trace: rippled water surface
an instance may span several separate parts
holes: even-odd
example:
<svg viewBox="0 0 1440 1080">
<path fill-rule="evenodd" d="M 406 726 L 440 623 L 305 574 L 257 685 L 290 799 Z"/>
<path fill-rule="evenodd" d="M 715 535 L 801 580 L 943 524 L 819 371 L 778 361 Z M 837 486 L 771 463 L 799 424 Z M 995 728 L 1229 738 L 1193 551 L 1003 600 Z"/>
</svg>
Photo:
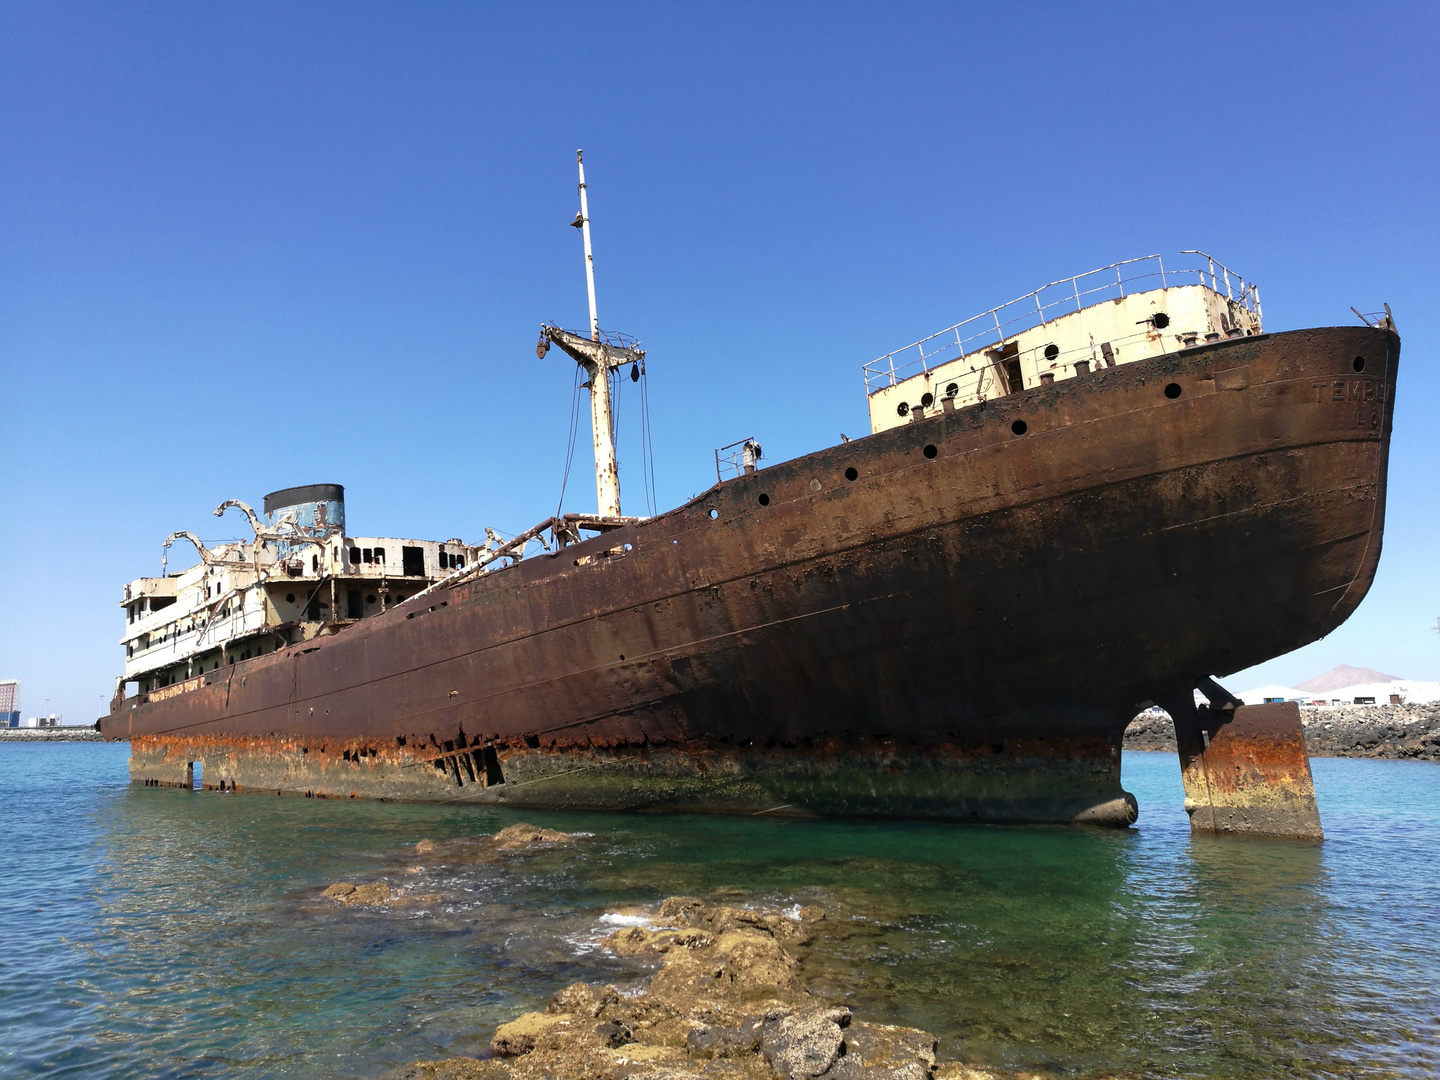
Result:
<svg viewBox="0 0 1440 1080">
<path fill-rule="evenodd" d="M 1134 830 L 528 813 L 526 821 L 595 835 L 567 848 L 455 861 L 418 858 L 414 842 L 476 836 L 521 819 L 513 812 L 133 788 L 127 783 L 124 746 L 89 744 L 0 744 L 0 943 L 0 1075 L 7 1077 L 373 1077 L 399 1062 L 481 1050 L 495 1026 L 573 980 L 625 982 L 641 974 L 594 947 L 606 911 L 675 894 L 734 890 L 734 902 L 822 904 L 853 931 L 818 945 L 805 964 L 812 986 L 847 1002 L 862 1017 L 926 1027 L 940 1036 L 942 1056 L 1059 1076 L 1256 1077 L 1432 1077 L 1440 1072 L 1440 765 L 1324 759 L 1313 762 L 1328 841 L 1321 845 L 1190 837 L 1173 754 L 1126 754 L 1123 772 L 1143 811 Z M 444 900 L 388 910 L 341 909 L 318 896 L 329 882 L 373 879 Z"/>
</svg>

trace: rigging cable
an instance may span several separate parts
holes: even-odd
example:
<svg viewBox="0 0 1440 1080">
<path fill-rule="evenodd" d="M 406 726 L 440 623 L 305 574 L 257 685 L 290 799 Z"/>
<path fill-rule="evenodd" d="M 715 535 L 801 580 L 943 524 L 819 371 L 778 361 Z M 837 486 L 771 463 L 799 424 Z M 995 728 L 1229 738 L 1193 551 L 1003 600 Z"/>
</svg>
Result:
<svg viewBox="0 0 1440 1080">
<path fill-rule="evenodd" d="M 565 466 L 555 517 L 560 518 L 563 508 L 563 501 L 571 469 L 576 440 L 578 403 L 581 366 L 577 364 L 575 368 L 574 385 L 572 392 L 572 403 Z"/>
<path fill-rule="evenodd" d="M 648 514 L 653 517 L 658 499 L 654 476 L 654 458 L 650 414 L 648 400 L 648 373 L 643 362 L 640 368 L 640 386 L 642 430 L 641 434 L 642 470 L 646 491 L 646 498 Z"/>
</svg>

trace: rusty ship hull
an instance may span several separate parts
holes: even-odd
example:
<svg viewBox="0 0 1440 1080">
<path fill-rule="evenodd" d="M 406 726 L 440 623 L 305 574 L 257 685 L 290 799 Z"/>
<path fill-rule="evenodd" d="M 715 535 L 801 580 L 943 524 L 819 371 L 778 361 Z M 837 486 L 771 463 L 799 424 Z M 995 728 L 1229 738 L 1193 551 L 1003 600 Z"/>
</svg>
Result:
<svg viewBox="0 0 1440 1080">
<path fill-rule="evenodd" d="M 114 704 L 99 726 L 107 738 L 131 740 L 133 781 L 187 784 L 191 762 L 203 761 L 205 786 L 318 796 L 460 801 L 539 807 L 918 816 L 961 820 L 1130 823 L 1136 803 L 1120 786 L 1120 737 L 1138 707 L 1210 674 L 1237 671 L 1315 640 L 1343 622 L 1367 592 L 1379 558 L 1399 338 L 1390 330 L 1354 326 L 1231 338 L 928 417 L 726 482 L 661 516 L 443 588 L 345 630 Z"/>
</svg>

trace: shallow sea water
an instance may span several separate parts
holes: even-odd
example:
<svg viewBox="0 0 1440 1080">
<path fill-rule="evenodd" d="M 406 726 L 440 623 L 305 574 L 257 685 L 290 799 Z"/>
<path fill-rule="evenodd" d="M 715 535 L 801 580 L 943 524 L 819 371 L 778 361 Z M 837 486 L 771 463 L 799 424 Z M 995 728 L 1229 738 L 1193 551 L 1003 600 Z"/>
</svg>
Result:
<svg viewBox="0 0 1440 1080">
<path fill-rule="evenodd" d="M 1440 1062 L 1440 765 L 1317 758 L 1313 763 L 1328 840 L 1322 845 L 1190 836 L 1174 754 L 1126 754 L 1122 772 L 1142 811 L 1133 830 L 712 817 L 528 813 L 131 787 L 122 744 L 0 744 L 0 1076 L 31 1077 L 370 1078 L 403 1061 L 482 1051 L 494 1027 L 574 980 L 627 982 L 644 973 L 594 947 L 607 912 L 673 895 L 733 890 L 731 903 L 821 903 L 852 932 L 814 949 L 804 970 L 812 985 L 848 1002 L 861 1018 L 925 1027 L 941 1038 L 941 1057 L 1065 1077 L 1435 1077 Z M 520 820 L 594 835 L 575 845 L 499 858 L 437 863 L 414 855 L 416 840 L 472 837 Z M 446 897 L 442 903 L 388 910 L 341 909 L 318 896 L 330 882 L 374 880 Z"/>
</svg>

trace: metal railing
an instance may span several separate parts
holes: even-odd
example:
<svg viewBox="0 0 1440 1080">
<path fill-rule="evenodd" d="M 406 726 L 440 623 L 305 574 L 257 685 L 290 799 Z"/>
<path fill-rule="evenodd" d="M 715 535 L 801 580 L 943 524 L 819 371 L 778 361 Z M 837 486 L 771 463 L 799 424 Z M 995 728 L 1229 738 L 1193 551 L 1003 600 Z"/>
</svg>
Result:
<svg viewBox="0 0 1440 1080">
<path fill-rule="evenodd" d="M 1205 265 L 1166 270 L 1159 254 L 1126 260 L 1048 284 L 1011 301 L 864 364 L 867 396 L 946 362 L 1002 342 L 1065 315 L 1134 293 L 1189 284 L 1202 284 L 1260 317 L 1258 288 L 1201 251 L 1183 251 L 1205 259 Z"/>
<path fill-rule="evenodd" d="M 761 456 L 761 447 L 752 436 L 715 450 L 717 481 L 722 482 L 728 478 L 743 476 L 747 465 L 753 468 Z"/>
</svg>

